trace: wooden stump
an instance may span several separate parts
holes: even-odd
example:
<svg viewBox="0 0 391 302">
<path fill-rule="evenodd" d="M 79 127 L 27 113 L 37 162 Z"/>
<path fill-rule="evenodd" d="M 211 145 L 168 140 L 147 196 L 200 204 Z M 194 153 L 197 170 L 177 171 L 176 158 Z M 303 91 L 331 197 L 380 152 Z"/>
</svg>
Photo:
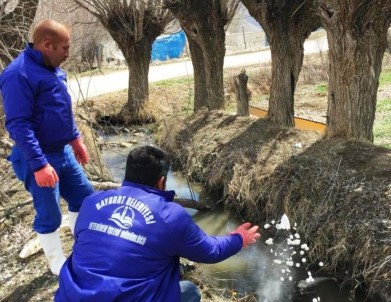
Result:
<svg viewBox="0 0 391 302">
<path fill-rule="evenodd" d="M 248 77 L 245 70 L 243 69 L 240 73 L 240 74 L 233 77 L 236 97 L 237 101 L 237 115 L 240 116 L 249 116 L 249 107 L 250 93 L 247 87 Z"/>
</svg>

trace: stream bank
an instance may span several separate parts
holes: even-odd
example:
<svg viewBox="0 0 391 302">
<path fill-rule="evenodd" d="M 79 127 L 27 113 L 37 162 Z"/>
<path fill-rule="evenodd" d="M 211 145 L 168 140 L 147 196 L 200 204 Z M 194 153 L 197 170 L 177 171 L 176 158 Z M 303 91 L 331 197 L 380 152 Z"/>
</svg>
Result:
<svg viewBox="0 0 391 302">
<path fill-rule="evenodd" d="M 218 111 L 201 110 L 196 114 L 179 122 L 177 117 L 165 123 L 159 136 L 159 144 L 173 156 L 173 163 L 194 181 L 200 182 L 204 187 L 218 193 L 224 202 L 225 208 L 231 211 L 238 217 L 262 225 L 286 213 L 297 225 L 297 229 L 311 248 L 308 256 L 311 262 L 325 261 L 326 265 L 321 270 L 334 273 L 346 283 L 363 290 L 376 301 L 391 301 L 391 219 L 391 150 L 360 142 L 341 140 L 324 140 L 316 133 L 280 127 L 265 120 L 248 117 L 241 117 Z"/>
<path fill-rule="evenodd" d="M 230 301 L 265 302 L 273 302 L 290 301 L 299 302 L 312 301 L 317 298 L 324 302 L 376 302 L 359 296 L 360 292 L 353 290 L 332 275 L 319 272 L 319 263 L 314 264 L 310 267 L 304 262 L 310 249 L 304 247 L 305 241 L 297 241 L 295 246 L 287 244 L 289 237 L 300 239 L 300 234 L 293 229 L 289 231 L 275 230 L 276 220 L 267 229 L 261 228 L 262 237 L 256 244 L 221 262 L 213 264 L 199 264 L 190 265 L 186 259 L 182 259 L 182 263 L 186 263 L 185 267 L 190 269 L 185 269 L 186 279 L 190 279 L 197 283 L 199 287 L 203 289 L 203 301 L 211 301 L 206 299 L 205 287 L 208 287 Z M 167 188 L 176 192 L 176 199 L 188 199 L 197 200 L 196 204 L 205 203 L 210 205 L 210 210 L 198 211 L 186 204 L 182 204 L 192 217 L 194 222 L 200 226 L 203 231 L 210 235 L 225 235 L 242 223 L 232 213 L 228 213 L 221 204 L 217 206 L 212 202 L 218 200 L 218 196 L 211 196 L 199 185 L 191 182 L 179 172 L 169 171 L 167 179 Z M 103 135 L 101 145 L 101 153 L 103 161 L 110 171 L 114 181 L 119 184 L 123 179 L 125 172 L 125 162 L 129 150 L 139 144 L 143 144 L 149 141 L 147 135 L 142 141 L 143 131 L 138 131 L 136 137 L 133 130 L 133 134 L 113 135 Z M 204 276 L 203 280 L 198 277 Z M 292 261 L 287 261 L 288 257 Z"/>
<path fill-rule="evenodd" d="M 217 194 L 222 203 L 237 217 L 263 225 L 285 213 L 298 225 L 298 230 L 310 247 L 310 262 L 324 261 L 325 265 L 322 270 L 338 274 L 346 283 L 366 289 L 376 302 L 390 301 L 390 219 L 391 215 L 390 160 L 390 150 L 367 144 L 348 141 L 317 141 L 321 138 L 315 133 L 305 132 L 277 127 L 265 121 L 251 118 L 240 118 L 226 113 L 202 111 L 186 120 L 182 120 L 177 116 L 172 120 L 160 122 L 161 128 L 158 134 L 158 143 L 173 154 L 173 162 L 195 181 L 200 181 L 202 185 Z M 51 301 L 57 286 L 57 278 L 49 273 L 42 251 L 25 260 L 18 257 L 23 245 L 34 236 L 31 227 L 34 211 L 22 184 L 14 178 L 8 162 L 2 157 L 1 163 L 3 191 L 13 200 L 2 199 L 5 215 L 1 221 L 0 258 L 6 261 L 1 261 L 0 301 Z M 91 116 L 77 116 L 88 123 L 79 123 L 91 156 L 91 163 L 85 168 L 93 181 L 103 181 L 112 179 L 103 165 L 98 151 L 101 141 L 97 141 L 94 133 L 99 127 Z M 197 275 L 206 301 L 217 301 L 213 286 L 214 282 L 198 272 L 198 267 L 189 264 L 190 275 Z M 66 255 L 70 253 L 74 241 L 69 229 L 61 229 L 61 235 Z M 119 134 L 133 132 L 139 136 L 152 136 L 156 129 L 153 125 L 142 131 L 124 128 L 118 129 Z M 239 301 L 233 292 L 231 299 L 220 299 L 220 301 Z M 91 131 L 90 123 L 96 129 Z M 131 147 L 125 142 L 125 148 Z"/>
</svg>

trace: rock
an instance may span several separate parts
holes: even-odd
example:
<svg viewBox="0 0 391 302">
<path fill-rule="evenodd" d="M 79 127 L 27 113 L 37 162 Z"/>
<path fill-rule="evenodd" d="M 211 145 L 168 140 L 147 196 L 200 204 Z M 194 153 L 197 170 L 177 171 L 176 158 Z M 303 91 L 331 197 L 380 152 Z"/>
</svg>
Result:
<svg viewBox="0 0 391 302">
<path fill-rule="evenodd" d="M 3 223 L 4 225 L 9 226 L 13 226 L 14 223 L 13 222 L 11 219 L 5 219 Z"/>
<path fill-rule="evenodd" d="M 40 251 L 42 247 L 41 246 L 38 237 L 36 237 L 31 240 L 27 242 L 27 243 L 23 248 L 19 255 L 20 258 L 24 259 L 30 257 L 30 256 L 35 254 Z"/>
<path fill-rule="evenodd" d="M 132 143 L 128 143 L 122 142 L 118 145 L 122 148 L 127 148 L 127 149 L 131 148 L 133 144 Z"/>
<path fill-rule="evenodd" d="M 19 255 L 20 258 L 24 259 L 29 257 L 39 252 L 42 248 L 40 244 L 39 240 L 37 236 L 35 236 L 35 237 L 27 242 L 24 246 L 22 250 Z M 69 228 L 69 219 L 68 215 L 63 215 L 62 223 L 61 224 L 59 229 Z"/>
</svg>

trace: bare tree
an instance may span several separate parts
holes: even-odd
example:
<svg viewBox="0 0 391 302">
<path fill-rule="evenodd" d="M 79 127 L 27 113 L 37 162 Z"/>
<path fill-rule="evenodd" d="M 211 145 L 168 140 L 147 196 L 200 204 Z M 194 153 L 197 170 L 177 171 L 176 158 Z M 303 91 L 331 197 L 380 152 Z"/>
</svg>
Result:
<svg viewBox="0 0 391 302">
<path fill-rule="evenodd" d="M 24 48 L 25 44 L 28 40 L 28 36 L 30 28 L 35 16 L 39 0 L 21 0 L 17 1 L 13 0 L 3 0 L 0 4 L 0 59 L 3 65 L 3 67 L 12 61 L 20 52 Z"/>
<path fill-rule="evenodd" d="M 358 0 L 345 1 L 335 0 L 320 0 L 320 11 L 323 25 L 327 32 L 329 47 L 329 56 L 330 64 L 328 102 L 327 137 L 335 137 L 352 138 L 365 141 L 373 141 L 373 125 L 375 116 L 377 92 L 383 57 L 387 44 L 387 33 L 391 20 L 391 0 L 366 1 Z"/>
<path fill-rule="evenodd" d="M 130 0 L 126 1 L 110 0 L 73 0 L 79 5 L 98 18 L 102 24 L 108 31 L 122 52 L 129 68 L 129 78 L 128 101 L 119 115 L 119 119 L 124 123 L 137 122 L 146 122 L 153 118 L 144 109 L 147 100 L 149 96 L 148 76 L 151 57 L 152 45 L 156 38 L 163 33 L 167 25 L 175 19 L 170 11 L 162 7 L 162 0 Z"/>
<path fill-rule="evenodd" d="M 94 67 L 100 67 L 97 59 L 97 47 L 109 41 L 109 34 L 103 27 L 98 19 L 87 11 L 83 9 L 72 0 L 40 0 L 36 16 L 36 21 L 51 18 L 67 25 L 71 28 L 71 43 L 70 56 L 62 67 L 69 72 L 82 72 L 90 69 Z"/>
<path fill-rule="evenodd" d="M 2 0 L 0 4 L 0 72 L 17 56 L 24 47 L 26 42 L 28 41 L 28 36 L 30 28 L 35 16 L 39 0 Z M 1 117 L 0 136 L 5 135 L 4 120 L 4 115 L 1 94 L 0 96 L 0 113 Z"/>
<path fill-rule="evenodd" d="M 278 123 L 289 127 L 294 126 L 294 94 L 297 82 L 302 65 L 304 54 L 304 42 L 312 32 L 321 25 L 320 19 L 317 13 L 316 0 L 241 0 L 248 10 L 251 15 L 258 21 L 265 31 L 268 40 L 270 44 L 272 63 L 272 74 L 268 117 L 272 120 Z"/>
<path fill-rule="evenodd" d="M 223 108 L 224 104 L 224 93 L 223 70 L 225 51 L 225 29 L 233 17 L 237 9 L 239 2 L 235 0 L 164 0 L 165 4 L 179 21 L 187 37 L 194 70 L 194 111 L 206 105 L 210 110 Z"/>
</svg>

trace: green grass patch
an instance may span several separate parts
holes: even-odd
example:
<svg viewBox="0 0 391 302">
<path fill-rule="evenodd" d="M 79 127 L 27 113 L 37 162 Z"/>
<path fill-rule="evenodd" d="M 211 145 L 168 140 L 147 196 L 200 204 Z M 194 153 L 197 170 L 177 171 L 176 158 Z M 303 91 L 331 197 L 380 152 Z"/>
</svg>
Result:
<svg viewBox="0 0 391 302">
<path fill-rule="evenodd" d="M 391 67 L 390 69 L 384 70 L 381 72 L 379 80 L 379 85 L 387 85 L 391 84 Z"/>
<path fill-rule="evenodd" d="M 325 94 L 329 93 L 328 92 L 328 84 L 319 84 L 317 85 L 316 85 L 314 90 L 315 90 L 316 93 Z"/>
<path fill-rule="evenodd" d="M 378 101 L 377 105 L 376 114 L 373 131 L 374 133 L 374 143 L 384 147 L 391 148 L 391 99 L 384 99 Z"/>
<path fill-rule="evenodd" d="M 185 85 L 188 86 L 193 87 L 193 78 L 192 76 L 190 77 L 183 77 L 165 80 L 153 83 L 151 85 L 162 88 L 166 88 L 176 86 L 181 86 Z"/>
<path fill-rule="evenodd" d="M 382 112 L 391 114 L 391 99 L 382 99 L 384 100 L 380 100 L 377 102 L 376 111 L 378 112 Z"/>
</svg>

